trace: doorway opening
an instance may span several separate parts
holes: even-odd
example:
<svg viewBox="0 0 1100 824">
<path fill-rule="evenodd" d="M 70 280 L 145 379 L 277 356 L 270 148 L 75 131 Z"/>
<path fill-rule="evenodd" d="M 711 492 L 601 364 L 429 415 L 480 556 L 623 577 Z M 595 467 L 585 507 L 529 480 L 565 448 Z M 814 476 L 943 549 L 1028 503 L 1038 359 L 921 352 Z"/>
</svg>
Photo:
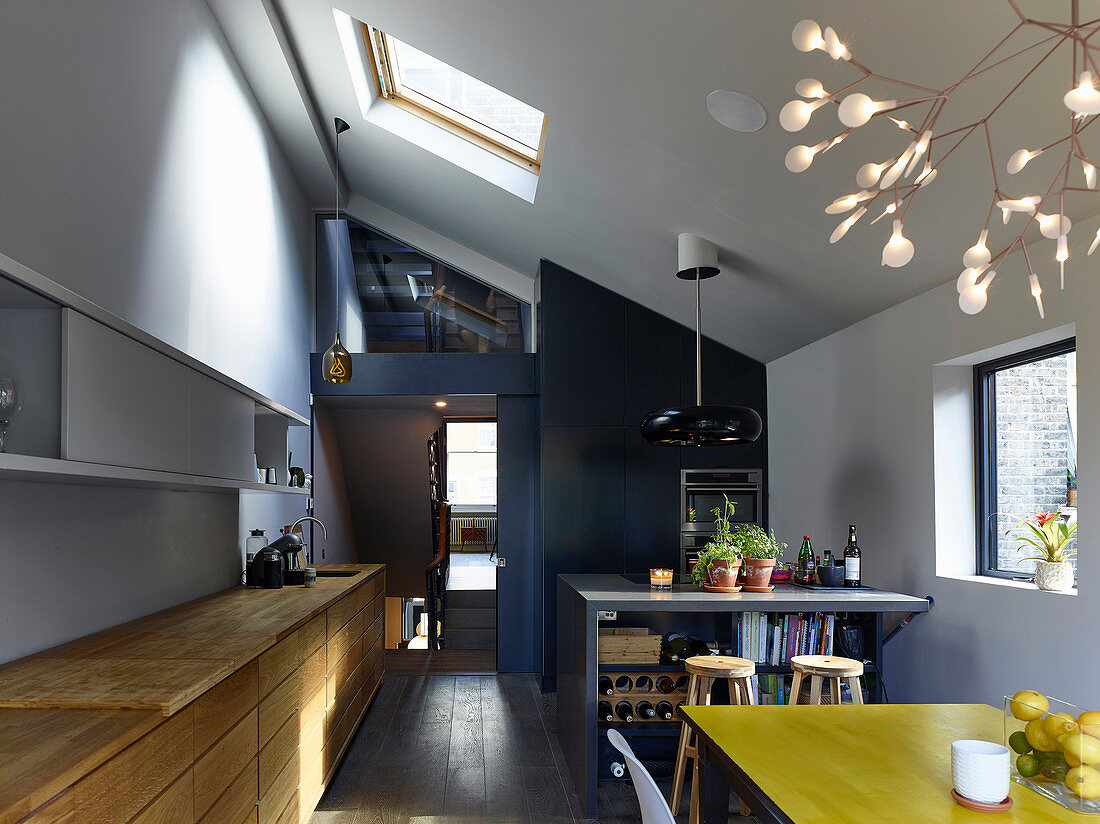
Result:
<svg viewBox="0 0 1100 824">
<path fill-rule="evenodd" d="M 448 573 L 447 587 L 448 592 L 496 590 L 497 525 L 497 425 L 495 420 L 476 420 L 449 420 L 444 423 L 446 457 L 443 465 L 447 500 L 450 504 L 449 535 L 451 557 Z"/>
</svg>

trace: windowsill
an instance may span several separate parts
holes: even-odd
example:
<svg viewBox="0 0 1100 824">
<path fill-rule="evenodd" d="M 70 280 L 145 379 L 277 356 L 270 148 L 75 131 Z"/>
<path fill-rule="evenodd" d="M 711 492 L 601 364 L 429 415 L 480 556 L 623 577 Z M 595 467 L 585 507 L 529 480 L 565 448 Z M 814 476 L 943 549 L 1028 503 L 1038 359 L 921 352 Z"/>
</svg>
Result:
<svg viewBox="0 0 1100 824">
<path fill-rule="evenodd" d="M 985 584 L 1021 590 L 1027 590 L 1039 593 L 1060 596 L 1077 596 L 1079 591 L 1076 587 L 1067 591 L 1058 592 L 1038 589 L 1034 583 L 992 576 L 970 575 L 946 575 L 938 574 L 936 577 L 973 583 Z"/>
</svg>

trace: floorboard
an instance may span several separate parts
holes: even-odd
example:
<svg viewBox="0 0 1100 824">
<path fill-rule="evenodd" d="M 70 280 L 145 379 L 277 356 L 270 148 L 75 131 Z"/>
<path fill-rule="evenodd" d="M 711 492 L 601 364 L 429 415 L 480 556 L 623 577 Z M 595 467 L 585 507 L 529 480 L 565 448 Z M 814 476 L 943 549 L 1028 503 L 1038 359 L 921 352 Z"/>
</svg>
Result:
<svg viewBox="0 0 1100 824">
<path fill-rule="evenodd" d="M 496 674 L 496 650 L 444 650 L 436 651 L 397 649 L 385 651 L 387 676 L 394 675 L 422 676 L 447 674 L 454 675 L 462 674 L 473 675 Z"/>
</svg>

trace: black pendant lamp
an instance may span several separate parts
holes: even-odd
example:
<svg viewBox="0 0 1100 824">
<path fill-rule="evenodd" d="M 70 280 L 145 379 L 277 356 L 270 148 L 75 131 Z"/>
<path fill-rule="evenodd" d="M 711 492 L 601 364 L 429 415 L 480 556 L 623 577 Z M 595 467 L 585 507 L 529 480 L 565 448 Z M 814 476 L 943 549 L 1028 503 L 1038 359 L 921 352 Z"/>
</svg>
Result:
<svg viewBox="0 0 1100 824">
<path fill-rule="evenodd" d="M 653 446 L 694 446 L 725 445 L 755 441 L 762 432 L 762 421 L 757 411 L 745 406 L 702 405 L 701 376 L 701 281 L 719 275 L 717 249 L 712 243 L 696 235 L 685 233 L 678 236 L 678 278 L 696 281 L 696 405 L 657 409 L 647 414 L 639 424 L 643 437 Z"/>
<path fill-rule="evenodd" d="M 335 270 L 336 289 L 335 337 L 332 346 L 324 353 L 322 361 L 322 373 L 324 381 L 334 383 L 348 383 L 352 377 L 352 361 L 351 356 L 341 343 L 339 328 L 340 324 L 340 253 L 338 248 L 335 252 L 336 265 Z M 334 120 L 336 139 L 336 221 L 340 220 L 339 193 L 339 136 L 350 128 L 348 123 L 337 116 Z M 344 231 L 347 232 L 346 221 Z"/>
</svg>

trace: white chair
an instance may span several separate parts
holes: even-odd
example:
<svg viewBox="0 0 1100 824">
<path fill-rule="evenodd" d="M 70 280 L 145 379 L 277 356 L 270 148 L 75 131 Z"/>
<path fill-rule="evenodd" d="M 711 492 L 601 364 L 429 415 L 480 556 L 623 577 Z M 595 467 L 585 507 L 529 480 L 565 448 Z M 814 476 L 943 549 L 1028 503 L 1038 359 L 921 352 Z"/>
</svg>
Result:
<svg viewBox="0 0 1100 824">
<path fill-rule="evenodd" d="M 639 801 L 642 824 L 675 824 L 673 814 L 651 775 L 636 757 L 626 740 L 617 730 L 609 729 L 606 734 L 610 742 L 624 756 Z"/>
</svg>

